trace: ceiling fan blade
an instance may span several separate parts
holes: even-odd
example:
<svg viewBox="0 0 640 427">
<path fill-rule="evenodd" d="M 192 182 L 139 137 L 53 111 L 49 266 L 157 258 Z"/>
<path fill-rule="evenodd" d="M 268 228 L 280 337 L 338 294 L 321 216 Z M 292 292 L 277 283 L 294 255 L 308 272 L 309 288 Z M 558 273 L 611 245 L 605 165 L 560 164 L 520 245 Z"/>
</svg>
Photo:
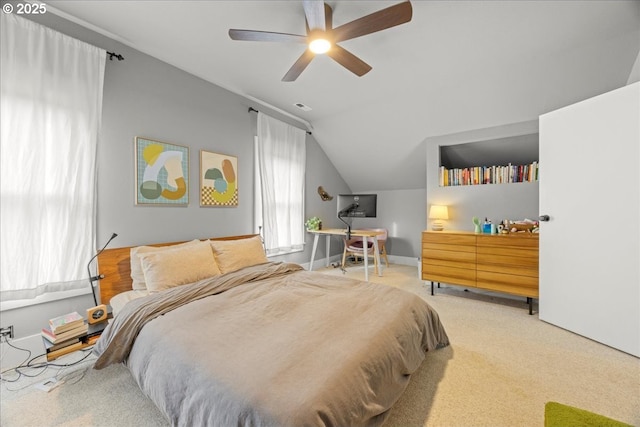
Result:
<svg viewBox="0 0 640 427">
<path fill-rule="evenodd" d="M 333 26 L 333 22 L 332 9 L 327 3 L 324 3 L 325 23 L 326 32 L 331 30 Z"/>
<path fill-rule="evenodd" d="M 284 33 L 261 31 L 234 29 L 229 29 L 229 35 L 232 40 L 251 41 L 285 42 L 306 43 L 306 36 Z"/>
<path fill-rule="evenodd" d="M 412 7 L 410 1 L 406 1 L 387 8 L 386 8 L 350 22 L 338 27 L 333 30 L 334 40 L 336 43 L 369 34 L 399 25 L 410 21 L 412 17 Z"/>
<path fill-rule="evenodd" d="M 321 0 L 303 0 L 303 6 L 307 23 L 310 30 L 320 30 L 325 31 L 325 11 L 324 2 Z"/>
<path fill-rule="evenodd" d="M 346 68 L 355 74 L 361 76 L 365 74 L 373 68 L 359 58 L 340 46 L 334 44 L 331 49 L 327 53 L 327 55 Z"/>
<path fill-rule="evenodd" d="M 314 53 L 307 49 L 305 51 L 298 59 L 288 71 L 282 79 L 282 81 L 286 82 L 295 81 L 302 72 L 309 64 L 314 57 Z"/>
</svg>

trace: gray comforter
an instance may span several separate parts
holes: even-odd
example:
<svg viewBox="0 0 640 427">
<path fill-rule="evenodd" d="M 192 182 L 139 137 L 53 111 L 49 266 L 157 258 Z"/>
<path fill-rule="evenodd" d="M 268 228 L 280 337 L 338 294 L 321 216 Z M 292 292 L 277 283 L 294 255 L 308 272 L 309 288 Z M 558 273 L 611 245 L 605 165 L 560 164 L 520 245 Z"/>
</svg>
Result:
<svg viewBox="0 0 640 427">
<path fill-rule="evenodd" d="M 94 368 L 100 369 L 112 363 L 125 362 L 141 388 L 167 416 L 173 425 L 196 426 L 373 426 L 382 424 L 389 410 L 404 390 L 411 374 L 420 366 L 426 352 L 448 344 L 448 338 L 436 312 L 418 296 L 392 287 L 306 271 L 294 264 L 268 263 L 172 289 L 128 303 L 102 334 L 94 349 L 98 357 Z"/>
</svg>

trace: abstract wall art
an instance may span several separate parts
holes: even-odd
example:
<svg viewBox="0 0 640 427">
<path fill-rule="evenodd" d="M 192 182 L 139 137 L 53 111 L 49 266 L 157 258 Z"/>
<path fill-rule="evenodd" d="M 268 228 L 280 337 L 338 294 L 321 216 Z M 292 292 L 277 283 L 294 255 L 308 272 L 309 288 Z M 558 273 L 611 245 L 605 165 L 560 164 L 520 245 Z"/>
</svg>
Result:
<svg viewBox="0 0 640 427">
<path fill-rule="evenodd" d="M 215 153 L 202 150 L 200 152 L 200 206 L 207 207 L 238 207 L 238 187 L 237 178 L 238 172 L 237 161 L 237 157 L 233 156 Z"/>
<path fill-rule="evenodd" d="M 187 206 L 189 202 L 189 148 L 183 146 L 162 142 L 136 136 L 135 140 L 136 188 L 136 205 L 179 206 Z"/>
</svg>

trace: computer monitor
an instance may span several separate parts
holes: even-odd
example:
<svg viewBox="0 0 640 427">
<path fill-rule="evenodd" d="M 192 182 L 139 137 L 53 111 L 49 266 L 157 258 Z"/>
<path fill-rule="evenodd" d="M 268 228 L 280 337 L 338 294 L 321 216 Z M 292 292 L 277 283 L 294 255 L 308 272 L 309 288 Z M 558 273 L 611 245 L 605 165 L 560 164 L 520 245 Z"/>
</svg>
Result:
<svg viewBox="0 0 640 427">
<path fill-rule="evenodd" d="M 377 209 L 377 194 L 339 194 L 337 201 L 337 210 L 339 218 L 369 218 L 376 217 Z"/>
</svg>

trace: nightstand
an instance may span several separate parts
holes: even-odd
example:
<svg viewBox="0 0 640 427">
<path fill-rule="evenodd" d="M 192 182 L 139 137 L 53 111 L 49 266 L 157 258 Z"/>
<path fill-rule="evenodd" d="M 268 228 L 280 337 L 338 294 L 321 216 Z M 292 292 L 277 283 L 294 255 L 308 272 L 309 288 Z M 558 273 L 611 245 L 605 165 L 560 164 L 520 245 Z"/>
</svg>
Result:
<svg viewBox="0 0 640 427">
<path fill-rule="evenodd" d="M 97 340 L 108 324 L 107 320 L 101 322 L 88 325 L 88 330 L 86 334 L 79 337 L 79 341 L 77 342 L 61 348 L 57 348 L 49 341 L 46 338 L 42 337 L 43 343 L 45 348 L 47 361 L 51 361 L 62 356 L 94 345 Z"/>
</svg>

